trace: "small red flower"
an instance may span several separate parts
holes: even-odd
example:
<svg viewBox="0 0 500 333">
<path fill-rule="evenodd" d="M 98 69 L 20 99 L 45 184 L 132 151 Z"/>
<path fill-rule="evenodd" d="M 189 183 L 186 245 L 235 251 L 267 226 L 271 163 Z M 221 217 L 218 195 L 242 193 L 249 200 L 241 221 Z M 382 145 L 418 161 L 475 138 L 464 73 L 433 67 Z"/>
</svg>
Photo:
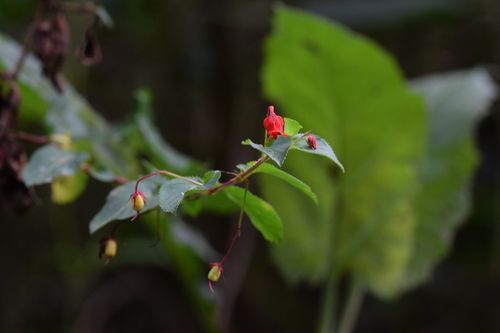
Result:
<svg viewBox="0 0 500 333">
<path fill-rule="evenodd" d="M 212 282 L 217 282 L 220 278 L 223 272 L 222 263 L 217 262 L 209 265 L 210 270 L 208 274 L 209 286 L 210 289 L 213 293 L 214 291 L 212 286 Z"/>
<path fill-rule="evenodd" d="M 264 127 L 270 136 L 271 137 L 267 140 L 270 141 L 272 136 L 275 140 L 278 138 L 278 134 L 280 134 L 285 137 L 289 136 L 285 134 L 284 134 L 283 130 L 284 122 L 282 117 L 275 114 L 274 111 L 274 106 L 269 106 L 267 112 L 267 117 L 264 119 L 263 123 Z"/>
<path fill-rule="evenodd" d="M 317 148 L 317 142 L 316 137 L 310 134 L 307 134 L 306 137 L 306 142 L 308 143 L 309 147 L 316 150 Z"/>
</svg>

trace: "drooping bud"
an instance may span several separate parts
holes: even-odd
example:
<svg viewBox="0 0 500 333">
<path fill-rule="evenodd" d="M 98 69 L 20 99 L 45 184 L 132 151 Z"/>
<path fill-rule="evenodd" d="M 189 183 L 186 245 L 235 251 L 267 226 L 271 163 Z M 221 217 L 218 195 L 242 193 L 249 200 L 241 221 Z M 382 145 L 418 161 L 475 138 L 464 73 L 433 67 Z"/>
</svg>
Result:
<svg viewBox="0 0 500 333">
<path fill-rule="evenodd" d="M 223 272 L 223 269 L 221 264 L 219 263 L 214 263 L 209 266 L 211 268 L 208 274 L 209 286 L 209 287 L 213 293 L 214 291 L 212 286 L 212 282 L 217 282 L 220 278 Z"/>
<path fill-rule="evenodd" d="M 283 130 L 284 122 L 282 117 L 275 114 L 274 110 L 274 106 L 269 106 L 267 112 L 267 117 L 264 119 L 263 124 L 264 127 L 268 133 L 270 137 L 268 140 L 269 142 L 272 136 L 275 140 L 278 138 L 278 134 L 280 134 L 285 137 L 289 135 L 284 134 Z"/>
<path fill-rule="evenodd" d="M 131 201 L 132 209 L 139 212 L 140 211 L 143 209 L 146 203 L 146 201 L 145 197 L 141 191 L 137 191 L 137 192 L 131 195 Z"/>
<path fill-rule="evenodd" d="M 317 148 L 317 142 L 316 137 L 310 134 L 307 134 L 306 137 L 306 142 L 308 143 L 309 147 L 316 150 Z"/>
<path fill-rule="evenodd" d="M 101 238 L 100 242 L 99 255 L 99 259 L 101 259 L 103 254 L 105 254 L 107 258 L 105 264 L 108 264 L 111 258 L 112 258 L 116 255 L 117 249 L 117 242 L 115 238 L 110 237 L 108 238 Z"/>
</svg>

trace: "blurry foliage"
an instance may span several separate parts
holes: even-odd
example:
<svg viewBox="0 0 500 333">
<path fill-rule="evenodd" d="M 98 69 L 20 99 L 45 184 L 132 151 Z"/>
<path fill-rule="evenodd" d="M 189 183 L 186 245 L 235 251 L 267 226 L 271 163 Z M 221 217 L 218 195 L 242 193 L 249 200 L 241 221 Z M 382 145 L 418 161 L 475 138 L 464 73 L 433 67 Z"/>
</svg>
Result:
<svg viewBox="0 0 500 333">
<path fill-rule="evenodd" d="M 266 95 L 281 106 L 286 114 L 295 118 L 307 116 L 302 122 L 305 128 L 314 128 L 331 143 L 348 170 L 344 176 L 336 175 L 328 164 L 291 155 L 284 169 L 310 184 L 319 198 L 319 210 L 283 185 L 281 190 L 276 181 L 266 177 L 260 182 L 264 195 L 276 208 L 286 223 L 284 241 L 273 249 L 275 262 L 292 282 L 303 278 L 316 284 L 324 282 L 328 276 L 351 272 L 367 284 L 373 292 L 385 298 L 394 296 L 407 288 L 425 280 L 433 266 L 446 254 L 454 229 L 468 214 L 471 176 L 478 159 L 473 147 L 473 130 L 496 96 L 496 86 L 483 69 L 416 80 L 412 87 L 408 87 L 392 59 L 372 42 L 341 27 L 308 14 L 282 7 L 277 10 L 272 32 L 266 43 L 266 54 L 262 77 Z M 422 101 L 415 92 L 421 93 L 427 104 L 427 115 Z"/>
<path fill-rule="evenodd" d="M 325 19 L 280 6 L 273 15 L 273 30 L 265 42 L 262 80 L 264 93 L 283 113 L 300 121 L 305 131 L 313 130 L 333 146 L 331 160 L 347 167 L 345 175 L 330 161 L 318 156 L 301 154 L 291 149 L 288 140 L 277 140 L 274 148 L 287 147 L 278 153 L 275 160 L 280 166 L 286 159 L 282 171 L 269 164 L 257 171 L 262 195 L 271 205 L 250 193 L 246 210 L 255 226 L 271 241 L 284 240 L 270 249 L 274 262 L 288 281 L 295 283 L 304 280 L 315 286 L 323 286 L 332 277 L 338 282 L 348 272 L 363 291 L 365 287 L 384 299 L 392 298 L 427 280 L 435 265 L 447 254 L 456 229 L 470 211 L 471 178 L 478 160 L 473 141 L 473 130 L 496 96 L 496 88 L 486 71 L 482 68 L 415 79 L 408 85 L 394 60 L 371 41 Z M 40 65 L 34 57 L 28 56 L 19 80 L 23 100 L 20 111 L 22 128 L 42 123 L 46 132 L 69 135 L 74 144 L 69 151 L 48 145 L 35 152 L 25 176 L 33 184 L 52 182 L 52 200 L 64 205 L 80 196 L 89 179 L 79 171 L 69 161 L 88 162 L 91 176 L 100 181 L 111 182 L 116 175 L 131 179 L 157 168 L 198 175 L 206 170 L 206 166 L 178 151 L 162 138 L 153 114 L 151 92 L 145 89 L 136 91 L 136 106 L 134 112 L 116 124 L 107 123 L 70 85 L 61 96 L 40 75 Z M 164 216 L 160 221 L 164 237 L 155 253 L 162 253 L 160 258 L 145 254 L 152 239 L 131 233 L 125 236 L 131 245 L 125 247 L 123 259 L 116 258 L 118 268 L 133 264 L 164 268 L 168 266 L 184 289 L 181 299 L 187 299 L 191 308 L 200 317 L 199 325 L 210 331 L 218 331 L 212 317 L 214 301 L 206 292 L 204 264 L 218 257 L 206 238 L 179 218 Z M 78 247 L 66 239 L 59 239 L 56 244 L 60 268 L 70 274 L 65 284 L 81 293 L 94 274 L 102 271 L 101 264 L 90 259 L 96 256 L 94 244 Z M 195 216 L 204 211 L 228 214 L 241 205 L 244 190 L 232 186 L 219 195 L 184 203 L 179 212 Z M 131 182 L 111 190 L 103 208 L 91 222 L 91 233 L 113 220 L 131 217 L 135 213 L 126 202 L 135 184 Z M 19 52 L 18 46 L 8 37 L 0 34 L 0 68 L 12 68 Z M 130 25 L 138 25 L 138 33 L 153 34 L 146 4 L 130 3 L 128 9 L 142 11 Z M 157 192 L 163 182 L 159 176 L 141 184 L 141 189 L 148 198 L 148 209 L 157 205 Z M 158 230 L 154 212 L 139 220 L 148 235 Z M 16 3 L 4 15 L 14 16 L 27 13 Z M 42 164 L 50 166 L 50 173 L 38 179 L 35 171 Z M 57 225 L 54 234 L 64 238 L 68 228 Z M 248 140 L 247 144 L 262 152 L 267 149 Z M 76 281 L 76 274 L 84 276 L 85 283 Z M 251 272 L 252 277 L 265 284 L 262 278 Z M 169 126 L 183 113 L 177 112 Z M 244 170 L 252 163 L 237 166 Z M 177 210 L 177 202 L 167 211 Z M 76 325 L 85 325 L 80 317 Z M 37 157 L 45 162 L 32 162 Z"/>
</svg>

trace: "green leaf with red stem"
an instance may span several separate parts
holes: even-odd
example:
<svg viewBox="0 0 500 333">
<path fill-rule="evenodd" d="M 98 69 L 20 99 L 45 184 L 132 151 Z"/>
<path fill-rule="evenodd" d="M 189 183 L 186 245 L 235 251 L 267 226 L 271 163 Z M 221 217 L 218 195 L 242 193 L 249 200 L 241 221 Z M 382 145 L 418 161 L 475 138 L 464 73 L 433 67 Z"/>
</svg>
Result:
<svg viewBox="0 0 500 333">
<path fill-rule="evenodd" d="M 132 218 L 136 213 L 132 208 L 130 202 L 130 197 L 135 191 L 135 187 L 136 181 L 132 181 L 119 186 L 110 191 L 107 197 L 104 205 L 91 221 L 89 227 L 90 233 L 92 234 L 99 229 L 103 227 L 113 220 L 122 220 Z M 141 210 L 141 214 L 158 206 L 157 192 L 158 184 L 148 179 L 149 180 L 144 180 L 139 183 L 139 191 L 141 191 L 146 199 L 146 206 Z"/>
<path fill-rule="evenodd" d="M 193 182 L 187 180 L 178 178 L 170 180 L 163 184 L 160 189 L 159 196 L 159 204 L 163 211 L 174 214 L 176 213 L 178 207 L 188 192 L 196 192 L 203 191 L 215 186 L 221 175 L 221 171 L 210 171 L 205 174 L 203 180 L 198 177 L 185 177 L 192 180 Z M 201 183 L 201 185 L 194 184 L 194 182 Z"/>
<path fill-rule="evenodd" d="M 293 176 L 287 173 L 282 170 L 277 168 L 270 164 L 264 163 L 256 169 L 246 176 L 261 172 L 272 175 L 285 181 L 300 190 L 308 196 L 317 204 L 318 202 L 317 196 L 314 194 L 309 186 Z M 241 164 L 237 165 L 238 168 L 244 171 L 256 163 L 254 162 L 250 162 L 246 164 Z"/>
<path fill-rule="evenodd" d="M 246 201 L 243 208 L 245 213 L 247 214 L 255 228 L 260 231 L 265 239 L 271 242 L 279 242 L 283 235 L 283 226 L 280 218 L 272 206 L 260 198 L 247 191 Z M 246 191 L 242 188 L 234 186 L 230 186 L 223 189 L 227 196 L 234 202 L 241 207 L 243 204 L 244 192 Z"/>
</svg>

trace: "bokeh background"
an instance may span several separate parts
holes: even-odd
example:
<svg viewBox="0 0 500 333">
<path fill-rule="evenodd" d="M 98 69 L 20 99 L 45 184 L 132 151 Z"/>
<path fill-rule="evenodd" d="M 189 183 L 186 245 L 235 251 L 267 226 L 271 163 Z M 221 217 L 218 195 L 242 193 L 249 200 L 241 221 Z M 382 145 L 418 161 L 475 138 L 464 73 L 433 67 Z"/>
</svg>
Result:
<svg viewBox="0 0 500 333">
<path fill-rule="evenodd" d="M 63 69 L 67 78 L 105 118 L 113 122 L 123 121 L 133 109 L 133 91 L 144 86 L 152 90 L 157 124 L 167 141 L 179 150 L 202 161 L 214 169 L 233 170 L 236 164 L 253 158 L 254 151 L 241 148 L 240 141 L 249 138 L 257 140 L 262 136 L 261 122 L 268 102 L 262 96 L 259 78 L 263 39 L 269 31 L 273 3 L 269 1 L 162 1 L 104 0 L 103 4 L 115 21 L 115 29 L 98 29 L 104 57 L 100 64 L 88 69 L 69 56 Z M 0 331 L 8 332 L 205 332 L 208 326 L 200 317 L 169 263 L 169 255 L 160 247 L 149 247 L 158 237 L 139 224 L 120 229 L 120 236 L 128 245 L 120 247 L 120 256 L 106 266 L 97 258 L 98 240 L 104 234 L 88 235 L 88 224 L 103 202 L 111 187 L 92 180 L 86 191 L 76 202 L 63 206 L 51 204 L 49 186 L 36 187 L 44 204 L 19 217 L 0 206 Z M 477 146 L 481 153 L 481 163 L 475 176 L 473 210 L 456 234 L 451 253 L 436 269 L 430 281 L 393 302 L 383 302 L 369 295 L 365 299 L 355 332 L 500 332 L 500 279 L 499 168 L 498 107 L 497 102 L 477 129 Z M 369 0 L 298 1 L 283 2 L 329 17 L 373 39 L 393 55 L 408 78 L 439 72 L 487 64 L 496 80 L 500 63 L 500 1 L 490 0 Z M 213 307 L 215 321 L 227 332 L 309 332 L 314 329 L 322 290 L 305 284 L 288 285 L 269 261 L 267 242 L 249 226 L 237 243 L 226 272 L 232 278 L 220 284 Z M 21 41 L 37 5 L 35 0 L 3 0 L 0 4 L 0 30 Z M 216 251 L 223 253 L 231 236 L 234 219 L 207 214 L 188 223 L 202 232 Z M 71 54 L 79 45 L 88 19 L 69 14 L 72 36 Z"/>
</svg>

